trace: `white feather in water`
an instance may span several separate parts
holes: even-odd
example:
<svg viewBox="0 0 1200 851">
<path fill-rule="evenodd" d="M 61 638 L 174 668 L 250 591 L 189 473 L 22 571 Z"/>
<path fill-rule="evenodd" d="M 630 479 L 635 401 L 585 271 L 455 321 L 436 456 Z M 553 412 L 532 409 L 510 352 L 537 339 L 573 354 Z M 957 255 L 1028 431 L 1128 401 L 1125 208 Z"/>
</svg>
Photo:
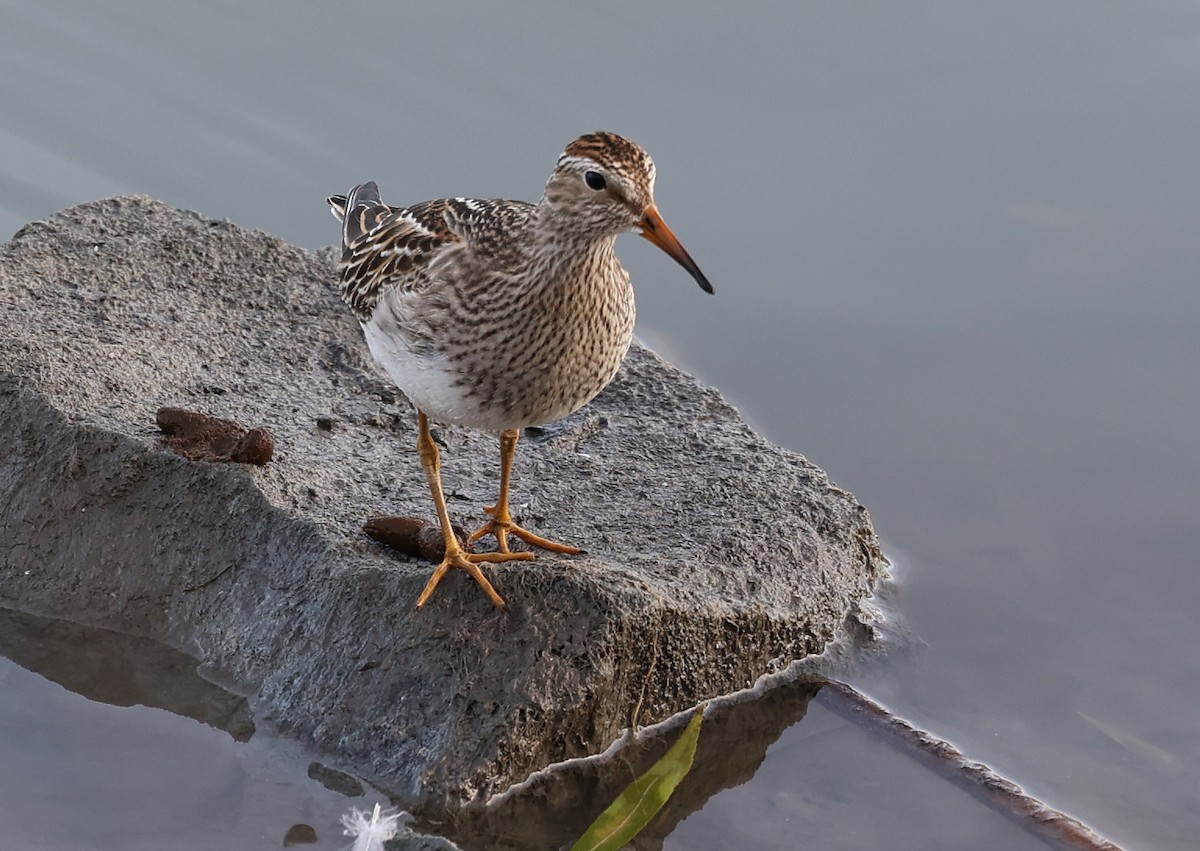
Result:
<svg viewBox="0 0 1200 851">
<path fill-rule="evenodd" d="M 356 837 L 348 851 L 384 851 L 384 843 L 395 836 L 399 830 L 401 819 L 406 817 L 406 813 L 382 809 L 380 804 L 376 803 L 370 815 L 365 811 L 353 807 L 349 814 L 342 816 L 341 820 L 344 827 L 344 835 Z"/>
</svg>

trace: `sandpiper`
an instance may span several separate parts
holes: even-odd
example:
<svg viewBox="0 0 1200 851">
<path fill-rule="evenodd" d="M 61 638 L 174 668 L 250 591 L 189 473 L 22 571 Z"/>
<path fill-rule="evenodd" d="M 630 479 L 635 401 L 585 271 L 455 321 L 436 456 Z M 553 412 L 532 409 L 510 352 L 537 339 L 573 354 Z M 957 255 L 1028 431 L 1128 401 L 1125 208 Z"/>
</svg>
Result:
<svg viewBox="0 0 1200 851">
<path fill-rule="evenodd" d="M 384 205 L 374 181 L 327 200 L 342 225 L 343 254 L 339 268 L 343 298 L 360 321 L 372 355 L 418 410 L 418 448 L 444 536 L 446 553 L 416 601 L 422 608 L 450 568 L 467 570 L 499 608 L 506 605 L 478 564 L 532 558 L 532 553 L 509 549 L 510 534 L 537 548 L 576 555 L 578 548 L 548 540 L 516 525 L 509 511 L 509 492 L 512 464 L 521 429 L 563 418 L 592 400 L 614 377 L 632 341 L 636 303 L 629 276 L 614 254 L 616 236 L 632 230 L 674 257 L 709 294 L 712 286 L 660 216 L 654 202 L 655 164 L 640 146 L 614 133 L 598 132 L 576 138 L 564 149 L 537 205 L 511 200 L 441 199 L 401 208 Z M 497 552 L 475 553 L 461 547 L 453 532 L 441 484 L 439 451 L 429 431 L 429 419 L 500 433 L 501 467 L 499 496 L 484 525 L 468 537 L 471 545 L 487 534 L 495 535 Z"/>
</svg>

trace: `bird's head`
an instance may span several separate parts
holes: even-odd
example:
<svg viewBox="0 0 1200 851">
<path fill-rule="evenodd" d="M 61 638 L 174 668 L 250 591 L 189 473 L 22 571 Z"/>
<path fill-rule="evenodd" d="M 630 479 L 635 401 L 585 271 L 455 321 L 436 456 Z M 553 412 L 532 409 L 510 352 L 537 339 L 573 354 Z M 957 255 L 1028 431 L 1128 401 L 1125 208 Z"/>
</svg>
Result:
<svg viewBox="0 0 1200 851">
<path fill-rule="evenodd" d="M 655 165 L 649 155 L 637 144 L 614 133 L 597 132 L 578 137 L 565 148 L 548 182 L 542 203 L 555 221 L 556 229 L 576 236 L 604 238 L 631 231 L 639 234 L 660 248 L 686 269 L 706 292 L 713 293 L 712 286 L 660 216 L 654 202 Z"/>
</svg>

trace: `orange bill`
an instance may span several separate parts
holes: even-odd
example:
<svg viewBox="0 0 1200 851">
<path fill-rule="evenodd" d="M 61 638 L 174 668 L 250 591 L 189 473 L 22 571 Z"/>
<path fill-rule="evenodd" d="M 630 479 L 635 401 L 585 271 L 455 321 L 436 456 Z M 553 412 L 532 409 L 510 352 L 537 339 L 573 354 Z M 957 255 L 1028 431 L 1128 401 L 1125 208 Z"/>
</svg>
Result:
<svg viewBox="0 0 1200 851">
<path fill-rule="evenodd" d="M 674 259 L 689 272 L 705 292 L 712 294 L 714 289 L 697 265 L 660 216 L 655 205 L 651 203 L 646 209 L 638 226 L 640 235 L 657 246 Z"/>
</svg>

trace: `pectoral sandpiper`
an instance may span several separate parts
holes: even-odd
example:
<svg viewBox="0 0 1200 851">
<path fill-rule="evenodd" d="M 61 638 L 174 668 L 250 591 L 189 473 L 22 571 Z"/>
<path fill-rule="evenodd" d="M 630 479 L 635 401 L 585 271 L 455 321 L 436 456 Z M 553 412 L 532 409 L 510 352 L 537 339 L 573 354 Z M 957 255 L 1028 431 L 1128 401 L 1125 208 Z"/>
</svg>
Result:
<svg viewBox="0 0 1200 851">
<path fill-rule="evenodd" d="M 342 225 L 341 295 L 361 322 L 372 355 L 418 410 L 418 447 L 445 540 L 445 555 L 416 602 L 423 607 L 450 568 L 467 570 L 499 608 L 505 604 L 478 564 L 532 558 L 532 553 L 510 550 L 507 536 L 514 535 L 536 548 L 577 555 L 579 548 L 547 540 L 516 525 L 509 511 L 509 489 L 513 459 L 521 428 L 557 420 L 581 408 L 613 379 L 632 341 L 635 307 L 629 276 L 614 254 L 616 236 L 632 230 L 674 257 L 709 294 L 712 286 L 659 215 L 653 199 L 656 166 L 637 144 L 609 132 L 579 136 L 564 149 L 537 205 L 508 200 L 442 199 L 401 208 L 384 205 L 373 181 L 327 200 Z M 468 553 L 454 535 L 441 484 L 439 452 L 429 430 L 429 419 L 501 433 L 500 498 L 485 510 L 490 519 L 468 538 L 471 544 L 489 533 L 496 537 L 497 552 Z"/>
</svg>

